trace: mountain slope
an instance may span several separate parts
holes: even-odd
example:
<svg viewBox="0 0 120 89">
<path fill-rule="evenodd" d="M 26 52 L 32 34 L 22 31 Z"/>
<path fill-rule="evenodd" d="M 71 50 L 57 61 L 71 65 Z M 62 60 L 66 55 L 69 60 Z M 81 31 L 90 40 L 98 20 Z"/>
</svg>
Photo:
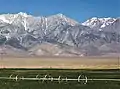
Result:
<svg viewBox="0 0 120 89">
<path fill-rule="evenodd" d="M 27 13 L 20 13 L 16 14 L 6 14 L 0 15 L 0 42 L 1 48 L 3 45 L 6 46 L 14 47 L 11 50 L 14 48 L 20 50 L 22 50 L 27 55 L 31 55 L 33 54 L 37 56 L 45 55 L 58 56 L 99 56 L 107 54 L 115 53 L 119 54 L 120 52 L 120 45 L 119 47 L 120 41 L 120 19 L 118 18 L 93 18 L 83 23 L 80 23 L 74 20 L 69 18 L 62 14 L 59 14 L 46 17 L 40 16 L 41 17 L 37 17 L 30 15 L 25 14 Z M 8 47 L 6 51 L 10 49 Z"/>
</svg>

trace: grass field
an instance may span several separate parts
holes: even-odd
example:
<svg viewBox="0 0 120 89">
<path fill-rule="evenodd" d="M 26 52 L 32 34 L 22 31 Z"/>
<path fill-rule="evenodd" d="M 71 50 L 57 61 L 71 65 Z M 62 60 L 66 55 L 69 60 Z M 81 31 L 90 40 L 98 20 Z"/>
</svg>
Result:
<svg viewBox="0 0 120 89">
<path fill-rule="evenodd" d="M 88 83 L 87 84 L 83 84 L 79 83 L 76 81 L 63 82 L 60 83 L 56 81 L 57 82 L 47 82 L 27 80 L 21 80 L 17 81 L 13 80 L 7 80 L 1 79 L 0 82 L 0 89 L 120 89 L 120 80 L 119 82 L 117 81 L 88 81 Z M 14 77 L 16 75 L 27 77 L 34 77 L 39 74 L 42 76 L 47 74 L 52 76 L 55 77 L 61 76 L 64 77 L 72 78 L 76 78 L 80 75 L 82 74 L 87 76 L 89 80 L 90 79 L 108 79 L 120 79 L 120 70 L 116 69 L 108 70 L 96 70 L 84 69 L 80 70 L 76 69 L 1 69 L 0 72 L 0 77 L 9 77 L 12 73 Z"/>
</svg>

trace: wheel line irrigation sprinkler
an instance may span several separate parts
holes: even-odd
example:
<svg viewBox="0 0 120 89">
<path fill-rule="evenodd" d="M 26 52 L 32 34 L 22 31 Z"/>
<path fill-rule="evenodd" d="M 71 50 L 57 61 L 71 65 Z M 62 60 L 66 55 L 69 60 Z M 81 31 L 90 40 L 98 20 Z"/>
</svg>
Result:
<svg viewBox="0 0 120 89">
<path fill-rule="evenodd" d="M 73 81 L 77 81 L 79 83 L 83 84 L 87 84 L 89 80 L 90 81 L 119 81 L 120 83 L 120 79 L 88 79 L 88 77 L 84 75 L 79 75 L 78 78 L 67 78 L 69 77 L 62 78 L 62 76 L 54 77 L 53 77 L 49 75 L 45 75 L 42 77 L 40 77 L 39 73 L 38 76 L 37 74 L 35 78 L 25 77 L 21 76 L 21 77 L 18 75 L 14 75 L 12 74 L 8 77 L 0 77 L 0 80 L 6 79 L 4 80 L 15 80 L 16 82 L 22 80 L 35 81 L 42 81 L 42 83 L 49 81 L 51 82 L 56 81 L 58 81 L 58 83 L 65 82 Z"/>
<path fill-rule="evenodd" d="M 62 78 L 62 76 L 54 77 L 53 77 L 49 75 L 45 75 L 42 77 L 41 78 L 39 74 L 34 77 L 36 78 L 26 77 L 21 76 L 21 77 L 18 75 L 11 74 L 9 77 L 0 77 L 0 80 L 4 80 L 2 79 L 9 80 L 15 80 L 17 82 L 19 80 L 27 80 L 31 81 L 29 80 L 34 81 L 41 81 L 43 83 L 48 81 L 53 82 L 54 81 L 58 81 L 59 83 L 63 82 L 76 81 L 80 83 L 81 81 L 85 81 L 84 82 L 85 85 L 88 81 L 87 82 L 87 78 L 85 75 L 85 79 L 82 79 L 81 76 L 83 75 L 78 76 L 78 78 L 74 79 L 76 78 L 67 78 L 69 77 Z"/>
</svg>

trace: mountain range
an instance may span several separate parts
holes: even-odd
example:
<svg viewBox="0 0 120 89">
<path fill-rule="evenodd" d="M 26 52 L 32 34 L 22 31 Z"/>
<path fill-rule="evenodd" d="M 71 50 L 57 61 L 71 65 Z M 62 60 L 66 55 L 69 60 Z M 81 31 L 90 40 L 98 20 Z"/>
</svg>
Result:
<svg viewBox="0 0 120 89">
<path fill-rule="evenodd" d="M 100 18 L 94 17 L 82 23 L 76 21 L 62 14 L 60 14 L 49 16 L 35 16 L 29 15 L 25 13 L 19 12 L 21 13 L 13 14 L 4 14 L 0 15 L 0 53 L 7 56 L 7 55 L 11 56 L 81 56 L 118 56 L 120 53 L 120 18 Z"/>
</svg>

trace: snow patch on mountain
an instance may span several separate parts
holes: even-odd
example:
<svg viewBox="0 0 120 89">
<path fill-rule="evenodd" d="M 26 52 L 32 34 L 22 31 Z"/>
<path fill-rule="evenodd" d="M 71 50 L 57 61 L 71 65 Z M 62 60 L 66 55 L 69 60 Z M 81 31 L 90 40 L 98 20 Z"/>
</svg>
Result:
<svg viewBox="0 0 120 89">
<path fill-rule="evenodd" d="M 114 18 L 109 18 L 111 17 L 107 18 L 100 18 L 94 17 L 88 20 L 81 24 L 87 26 L 88 26 L 94 29 L 101 29 L 107 26 L 112 24 L 113 23 L 118 19 Z"/>
</svg>

